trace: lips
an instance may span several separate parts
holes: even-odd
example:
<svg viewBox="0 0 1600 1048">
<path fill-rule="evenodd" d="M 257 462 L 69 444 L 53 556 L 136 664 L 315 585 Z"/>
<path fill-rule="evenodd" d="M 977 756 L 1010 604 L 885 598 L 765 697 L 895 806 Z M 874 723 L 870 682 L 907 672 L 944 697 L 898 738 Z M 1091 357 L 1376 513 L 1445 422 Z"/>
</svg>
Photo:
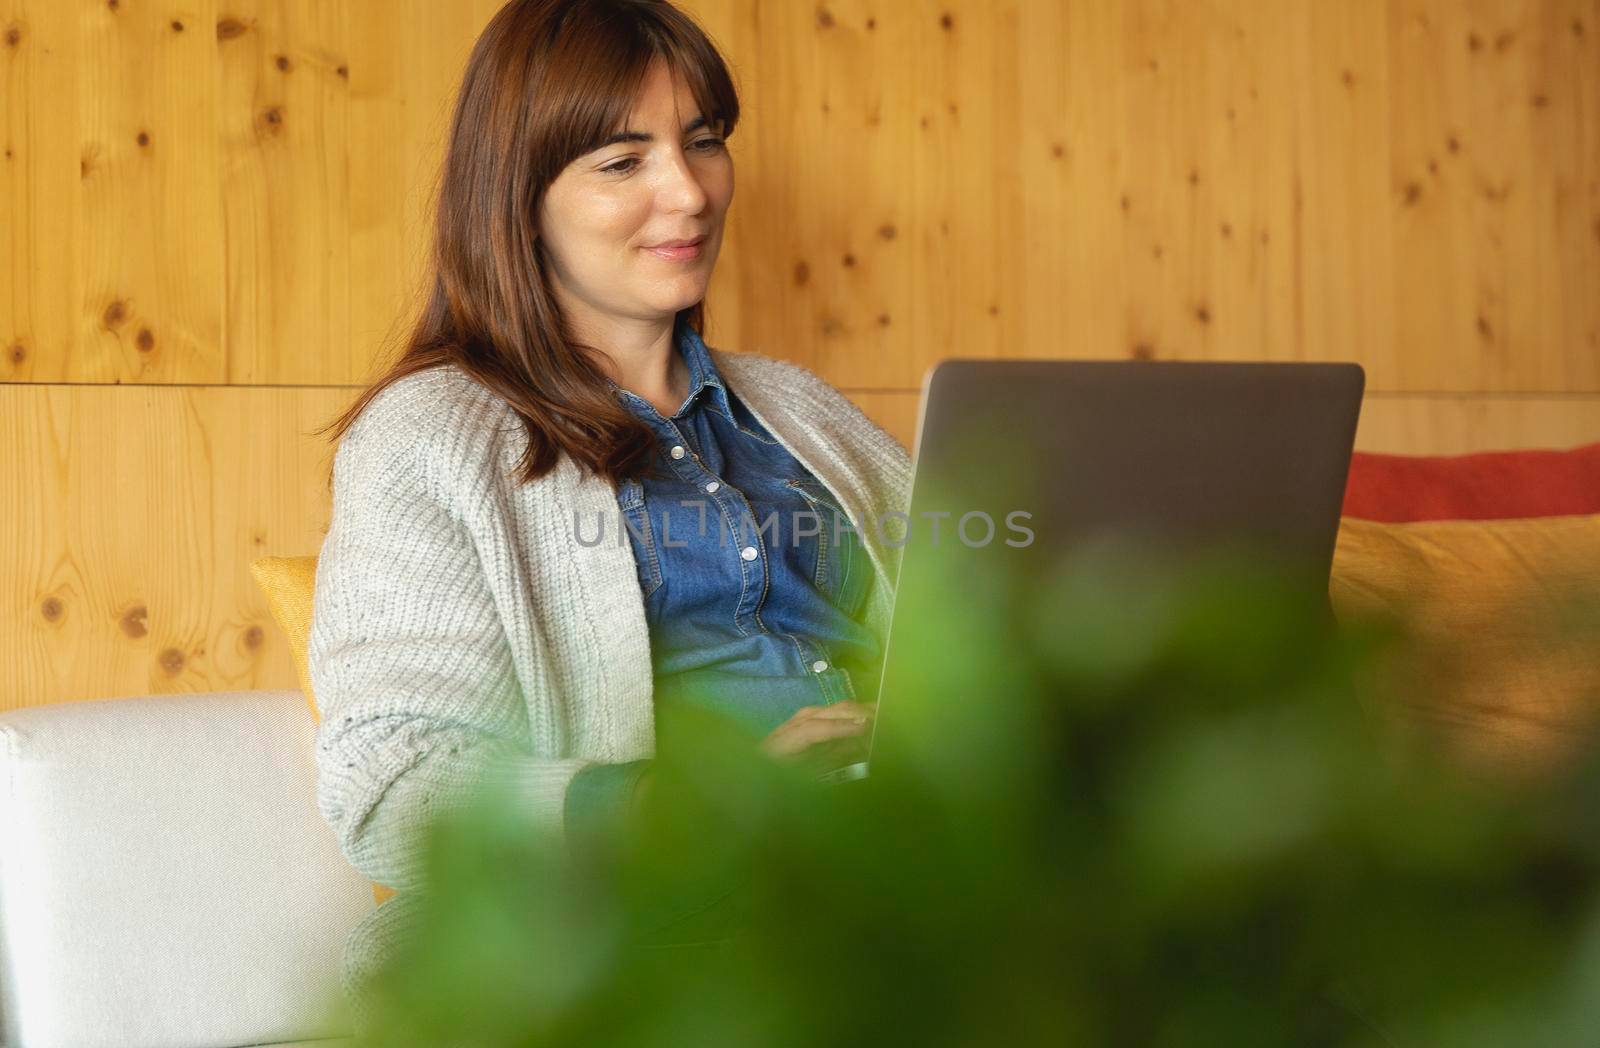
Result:
<svg viewBox="0 0 1600 1048">
<path fill-rule="evenodd" d="M 656 258 L 667 262 L 684 263 L 698 262 L 704 255 L 705 250 L 703 244 L 707 237 L 703 235 L 698 238 L 669 240 L 658 245 L 649 246 L 643 249 Z"/>
<path fill-rule="evenodd" d="M 651 245 L 647 245 L 647 249 L 662 249 L 687 247 L 699 244 L 707 237 L 704 233 L 696 238 L 671 240 Z"/>
</svg>

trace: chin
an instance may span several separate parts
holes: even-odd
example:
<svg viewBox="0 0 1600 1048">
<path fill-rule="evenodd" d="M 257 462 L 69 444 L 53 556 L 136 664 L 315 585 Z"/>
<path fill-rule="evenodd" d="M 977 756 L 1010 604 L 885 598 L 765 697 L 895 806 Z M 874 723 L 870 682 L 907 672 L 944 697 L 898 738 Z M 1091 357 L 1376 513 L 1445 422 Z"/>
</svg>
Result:
<svg viewBox="0 0 1600 1048">
<path fill-rule="evenodd" d="M 701 301 L 705 298 L 708 289 L 704 282 L 699 282 L 698 286 L 692 288 L 674 289 L 669 293 L 663 294 L 658 300 L 658 308 L 664 312 L 677 312 L 688 308 Z"/>
</svg>

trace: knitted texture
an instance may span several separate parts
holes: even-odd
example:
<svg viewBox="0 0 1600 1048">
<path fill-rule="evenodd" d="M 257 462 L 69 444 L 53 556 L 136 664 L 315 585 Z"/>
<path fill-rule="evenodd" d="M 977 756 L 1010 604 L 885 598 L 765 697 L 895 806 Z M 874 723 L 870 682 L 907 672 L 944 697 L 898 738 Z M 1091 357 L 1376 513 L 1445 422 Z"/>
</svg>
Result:
<svg viewBox="0 0 1600 1048">
<path fill-rule="evenodd" d="M 537 824 L 560 835 L 566 786 L 585 765 L 653 757 L 655 736 L 649 637 L 632 550 L 617 527 L 616 491 L 563 455 L 552 472 L 530 484 L 519 484 L 514 469 L 527 444 L 524 427 L 504 400 L 452 366 L 406 376 L 379 393 L 346 432 L 334 457 L 332 520 L 318 559 L 307 665 L 322 717 L 317 729 L 318 806 L 349 862 L 368 878 L 403 893 L 421 889 L 420 830 L 425 819 L 463 801 L 472 784 L 488 777 L 511 789 Z M 829 488 L 858 527 L 876 575 L 863 620 L 882 639 L 887 626 L 898 565 L 897 526 L 877 527 L 886 514 L 907 509 L 911 470 L 906 450 L 834 388 L 804 367 L 758 355 L 711 350 L 726 383 L 770 432 Z M 354 930 L 346 947 L 344 981 L 354 995 L 413 910 L 395 899 L 377 908 Z M 605 540 L 596 544 L 591 544 L 599 519 L 605 520 Z"/>
</svg>

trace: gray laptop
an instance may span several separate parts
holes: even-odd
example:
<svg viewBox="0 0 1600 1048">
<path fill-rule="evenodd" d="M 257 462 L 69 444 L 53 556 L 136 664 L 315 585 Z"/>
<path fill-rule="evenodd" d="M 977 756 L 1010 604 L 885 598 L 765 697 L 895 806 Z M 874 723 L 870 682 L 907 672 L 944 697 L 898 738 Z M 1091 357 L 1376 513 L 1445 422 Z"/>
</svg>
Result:
<svg viewBox="0 0 1600 1048">
<path fill-rule="evenodd" d="M 920 602 L 955 574 L 973 616 L 1006 615 L 1010 609 L 985 605 L 1003 591 L 987 583 L 995 571 L 1041 569 L 1075 547 L 1111 536 L 1152 538 L 1168 549 L 1228 543 L 1280 553 L 1298 591 L 1327 610 L 1327 588 L 1364 384 L 1362 367 L 1347 363 L 1186 362 L 946 359 L 929 370 L 924 379 L 914 450 L 914 482 L 878 692 L 881 697 L 872 736 L 897 703 L 917 701 L 899 682 L 910 674 L 895 645 L 914 651 Z M 827 773 L 823 781 L 847 781 L 867 775 L 872 749 L 867 760 Z"/>
</svg>

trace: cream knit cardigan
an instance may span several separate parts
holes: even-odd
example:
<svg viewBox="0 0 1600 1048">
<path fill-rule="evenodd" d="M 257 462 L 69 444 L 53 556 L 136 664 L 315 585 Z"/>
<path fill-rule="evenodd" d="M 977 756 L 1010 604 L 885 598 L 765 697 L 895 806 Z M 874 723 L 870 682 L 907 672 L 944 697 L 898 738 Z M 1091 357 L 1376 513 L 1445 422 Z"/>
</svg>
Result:
<svg viewBox="0 0 1600 1048">
<path fill-rule="evenodd" d="M 319 808 L 349 862 L 366 877 L 404 893 L 419 886 L 418 830 L 423 819 L 460 800 L 478 775 L 510 782 L 532 819 L 559 832 L 567 785 L 584 765 L 647 758 L 655 753 L 651 657 L 643 602 L 630 543 L 618 541 L 616 492 L 563 455 L 552 473 L 519 486 L 513 469 L 527 442 L 522 424 L 504 400 L 453 366 L 410 375 L 382 390 L 346 432 L 334 457 L 332 518 L 318 561 L 308 656 L 311 681 L 322 717 L 315 736 Z M 844 396 L 806 368 L 776 359 L 712 349 L 712 356 L 726 383 L 764 426 L 834 493 L 860 533 L 876 573 L 865 614 L 868 627 L 884 636 L 898 563 L 893 522 L 886 543 L 875 522 L 907 506 L 911 466 L 906 450 Z M 346 949 L 344 979 L 347 993 L 393 943 L 411 905 L 399 894 L 358 924 Z M 574 522 L 592 543 L 598 514 L 606 519 L 606 541 L 585 547 L 575 539 Z"/>
</svg>

